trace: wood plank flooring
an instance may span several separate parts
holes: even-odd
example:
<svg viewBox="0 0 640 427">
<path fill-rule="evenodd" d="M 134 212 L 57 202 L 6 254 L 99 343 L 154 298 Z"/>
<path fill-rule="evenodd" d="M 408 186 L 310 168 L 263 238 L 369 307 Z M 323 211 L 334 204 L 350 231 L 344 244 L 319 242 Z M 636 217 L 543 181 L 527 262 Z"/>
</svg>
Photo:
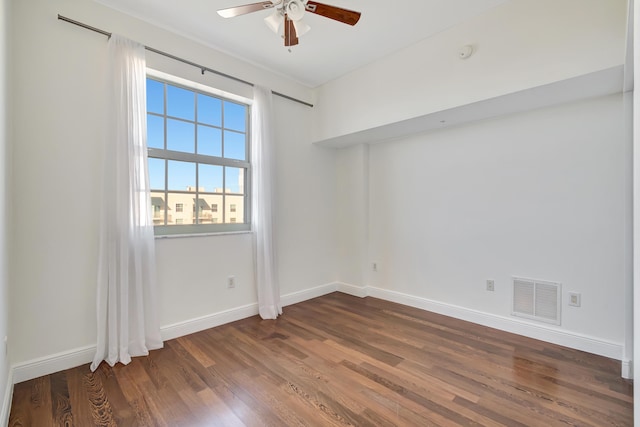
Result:
<svg viewBox="0 0 640 427">
<path fill-rule="evenodd" d="M 136 358 L 128 365 L 111 368 L 104 364 L 93 374 L 86 365 L 15 385 L 9 426 L 19 426 L 455 426 L 632 426 L 632 382 L 621 379 L 619 362 L 372 298 L 359 299 L 338 292 L 285 308 L 283 316 L 273 322 L 254 317 L 166 342 L 163 350 L 153 351 L 149 357 Z"/>
</svg>

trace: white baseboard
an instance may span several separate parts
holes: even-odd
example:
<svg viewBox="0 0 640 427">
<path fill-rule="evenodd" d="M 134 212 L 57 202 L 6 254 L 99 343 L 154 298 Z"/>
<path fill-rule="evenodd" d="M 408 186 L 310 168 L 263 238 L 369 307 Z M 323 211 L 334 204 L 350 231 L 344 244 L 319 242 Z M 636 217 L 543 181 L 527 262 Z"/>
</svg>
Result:
<svg viewBox="0 0 640 427">
<path fill-rule="evenodd" d="M 67 369 L 89 363 L 92 361 L 96 351 L 96 346 L 92 345 L 39 358 L 13 365 L 12 370 L 14 384 L 36 378 L 56 372 L 62 371 Z"/>
<path fill-rule="evenodd" d="M 622 378 L 627 379 L 633 379 L 633 361 L 629 360 L 622 360 L 622 365 L 621 374 Z"/>
<path fill-rule="evenodd" d="M 337 283 L 337 290 L 343 293 L 363 298 L 364 297 L 369 296 L 368 290 L 369 288 L 365 286 L 359 286 L 341 282 Z"/>
<path fill-rule="evenodd" d="M 4 397 L 2 404 L 0 408 L 0 426 L 8 426 L 12 399 L 14 382 L 13 381 L 13 371 L 10 367 L 8 374 L 7 380 Z"/>
<path fill-rule="evenodd" d="M 222 325 L 253 316 L 258 314 L 258 303 L 254 303 L 223 311 L 161 327 L 161 335 L 163 340 L 169 340 Z"/>
<path fill-rule="evenodd" d="M 253 303 L 247 305 L 192 319 L 166 326 L 161 327 L 161 335 L 163 340 L 169 340 L 194 333 L 253 316 L 258 314 L 258 303 Z M 281 300 L 282 306 L 290 305 L 328 294 L 336 291 L 337 287 L 336 283 L 330 283 L 313 288 L 288 294 L 281 296 Z"/>
<path fill-rule="evenodd" d="M 11 370 L 13 377 L 12 385 L 18 383 L 92 362 L 96 351 L 96 346 L 92 345 L 27 361 L 14 365 Z M 161 327 L 161 335 L 163 340 L 168 340 L 218 326 L 258 314 L 258 307 L 256 303 L 236 308 Z"/>
<path fill-rule="evenodd" d="M 281 296 L 281 303 L 283 307 L 305 301 L 325 295 L 334 292 L 338 290 L 338 284 L 334 282 L 319 286 L 309 289 L 288 294 Z"/>
<path fill-rule="evenodd" d="M 85 364 L 92 361 L 96 351 L 96 346 L 92 345 L 27 361 L 14 365 L 10 371 L 12 378 L 11 385 Z M 254 303 L 161 327 L 161 335 L 163 340 L 169 340 L 194 333 L 253 316 L 258 314 L 258 303 Z M 285 295 L 281 297 L 283 307 L 337 291 L 337 283 L 330 283 L 306 290 Z"/>
<path fill-rule="evenodd" d="M 615 359 L 622 360 L 623 344 L 616 343 L 585 335 L 570 332 L 554 326 L 541 324 L 535 324 L 522 319 L 500 316 L 435 301 L 424 298 L 373 287 L 368 287 L 367 292 L 370 296 L 456 318 L 485 326 L 520 335 Z"/>
<path fill-rule="evenodd" d="M 419 297 L 379 288 L 354 285 L 338 282 L 323 285 L 306 290 L 283 295 L 281 299 L 283 306 L 291 305 L 337 291 L 360 297 L 370 296 L 418 308 L 513 333 L 620 360 L 623 345 L 569 332 L 549 326 L 533 324 L 519 319 L 503 317 L 434 301 Z M 20 382 L 79 366 L 91 362 L 97 347 L 92 345 L 16 364 L 10 370 L 8 387 Z M 243 306 L 161 327 L 162 340 L 169 340 L 253 316 L 258 314 L 257 302 Z M 630 361 L 623 362 L 622 375 L 627 378 L 632 376 L 632 365 Z M 4 412 L 6 403 L 6 397 L 2 408 Z M 8 417 L 8 414 L 0 413 L 0 415 Z"/>
</svg>

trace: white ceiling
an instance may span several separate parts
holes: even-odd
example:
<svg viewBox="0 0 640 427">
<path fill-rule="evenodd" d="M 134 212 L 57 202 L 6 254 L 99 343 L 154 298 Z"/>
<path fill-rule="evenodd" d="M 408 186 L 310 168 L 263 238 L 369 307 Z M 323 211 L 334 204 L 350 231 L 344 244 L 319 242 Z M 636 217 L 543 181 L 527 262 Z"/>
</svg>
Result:
<svg viewBox="0 0 640 427">
<path fill-rule="evenodd" d="M 254 2 L 250 0 L 190 0 L 172 1 L 150 0 L 96 0 L 105 5 L 203 43 L 216 49 L 291 78 L 310 87 L 315 87 L 460 23 L 489 9 L 504 3 L 509 0 L 405 0 L 397 3 L 386 0 L 328 0 L 323 3 L 361 12 L 362 16 L 357 25 L 353 27 L 307 12 L 303 20 L 311 26 L 311 31 L 301 37 L 299 45 L 292 47 L 290 52 L 283 45 L 282 39 L 268 28 L 262 20 L 273 12 L 266 10 L 229 19 L 222 18 L 215 12 L 219 9 Z"/>
</svg>

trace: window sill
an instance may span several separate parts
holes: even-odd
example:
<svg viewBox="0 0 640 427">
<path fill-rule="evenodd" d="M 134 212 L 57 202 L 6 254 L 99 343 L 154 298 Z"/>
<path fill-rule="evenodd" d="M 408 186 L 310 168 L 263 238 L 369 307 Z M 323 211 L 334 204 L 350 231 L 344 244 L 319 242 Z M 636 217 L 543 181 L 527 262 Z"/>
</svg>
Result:
<svg viewBox="0 0 640 427">
<path fill-rule="evenodd" d="M 254 232 L 251 230 L 243 230 L 241 231 L 215 232 L 207 233 L 200 233 L 182 234 L 160 235 L 156 235 L 153 237 L 157 240 L 164 239 L 185 238 L 200 237 L 223 236 L 234 235 L 251 234 Z"/>
</svg>

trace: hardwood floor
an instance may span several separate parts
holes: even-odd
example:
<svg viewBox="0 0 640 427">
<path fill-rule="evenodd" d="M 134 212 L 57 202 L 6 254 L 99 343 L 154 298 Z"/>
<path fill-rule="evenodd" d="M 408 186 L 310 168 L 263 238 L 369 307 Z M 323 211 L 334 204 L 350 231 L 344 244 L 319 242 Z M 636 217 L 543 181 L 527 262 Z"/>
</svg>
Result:
<svg viewBox="0 0 640 427">
<path fill-rule="evenodd" d="M 450 426 L 454 425 L 519 426 L 632 426 L 632 382 L 621 379 L 619 362 L 372 298 L 363 299 L 335 293 L 288 307 L 277 321 L 264 321 L 254 317 L 166 342 L 165 348 L 143 358 L 136 358 L 127 366 L 110 367 L 104 364 L 93 374 L 86 365 L 15 385 L 9 426 L 242 426 L 268 425 L 273 426 Z"/>
</svg>

